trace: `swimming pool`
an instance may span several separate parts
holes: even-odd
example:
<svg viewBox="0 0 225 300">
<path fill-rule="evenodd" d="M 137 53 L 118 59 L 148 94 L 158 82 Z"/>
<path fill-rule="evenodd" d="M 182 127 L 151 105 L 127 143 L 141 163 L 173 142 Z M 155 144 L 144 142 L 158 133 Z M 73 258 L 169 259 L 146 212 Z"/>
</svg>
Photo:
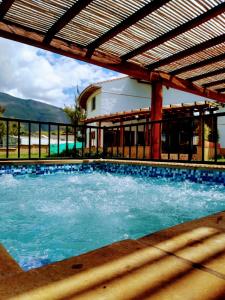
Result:
<svg viewBox="0 0 225 300">
<path fill-rule="evenodd" d="M 209 181 L 201 184 L 193 182 L 194 174 L 190 170 L 190 179 L 169 177 L 165 169 L 161 170 L 161 176 L 142 176 L 146 173 L 136 172 L 134 167 L 130 166 L 127 173 L 125 167 L 109 165 L 105 168 L 89 164 L 88 165 L 66 166 L 32 166 L 12 167 L 8 166 L 0 168 L 0 209 L 1 213 L 0 224 L 0 241 L 20 264 L 25 269 L 36 267 L 86 252 L 116 241 L 130 238 L 134 239 L 173 225 L 217 212 L 225 209 L 225 189 L 224 184 L 216 184 Z M 159 174 L 156 167 L 154 174 Z M 208 178 L 214 178 L 214 174 Z M 145 168 L 141 171 L 146 172 Z"/>
</svg>

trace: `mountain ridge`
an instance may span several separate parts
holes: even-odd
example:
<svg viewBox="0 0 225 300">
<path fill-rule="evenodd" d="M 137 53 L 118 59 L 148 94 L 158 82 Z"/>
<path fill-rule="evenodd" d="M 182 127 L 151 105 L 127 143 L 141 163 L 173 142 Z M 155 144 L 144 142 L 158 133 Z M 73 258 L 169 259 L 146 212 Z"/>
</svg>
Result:
<svg viewBox="0 0 225 300">
<path fill-rule="evenodd" d="M 5 108 L 5 112 L 3 114 L 4 117 L 20 119 L 35 121 L 44 122 L 70 123 L 69 117 L 67 115 L 63 110 L 64 109 L 49 104 L 31 99 L 24 99 L 12 96 L 8 94 L 0 92 L 0 106 L 3 106 Z"/>
</svg>

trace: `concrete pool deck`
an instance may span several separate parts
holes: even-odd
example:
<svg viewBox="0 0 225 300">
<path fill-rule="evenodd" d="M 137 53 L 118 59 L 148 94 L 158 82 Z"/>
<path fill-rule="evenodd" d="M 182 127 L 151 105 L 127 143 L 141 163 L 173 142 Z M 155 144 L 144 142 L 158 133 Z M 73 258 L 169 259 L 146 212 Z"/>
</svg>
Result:
<svg viewBox="0 0 225 300">
<path fill-rule="evenodd" d="M 148 235 L 137 240 L 124 240 L 93 251 L 39 268 L 24 272 L 2 246 L 0 246 L 0 300 L 55 300 L 70 299 L 123 300 L 127 299 L 188 300 L 202 300 L 225 299 L 225 211 L 213 215 L 182 224 Z M 190 168 L 207 168 L 207 165 L 202 165 L 149 162 L 112 160 L 101 160 L 99 161 L 107 162 L 152 165 L 164 167 L 173 167 Z M 42 164 L 81 163 L 81 160 L 35 161 L 29 164 Z M 215 166 L 209 165 L 209 167 L 218 170 L 225 170 L 225 166 Z M 99 160 L 84 160 L 84 163 L 95 162 Z M 20 164 L 27 164 L 26 160 L 19 163 Z M 9 164 L 19 164 L 16 161 Z"/>
<path fill-rule="evenodd" d="M 6 254 L 4 248 L 0 248 L 0 299 L 37 300 L 86 299 L 105 299 L 109 300 L 140 299 L 158 299 L 163 300 L 178 299 L 193 300 L 225 299 L 225 212 L 221 212 L 211 216 L 178 225 L 155 233 L 136 240 L 129 240 L 121 241 L 88 253 L 23 273 L 10 256 Z"/>
</svg>

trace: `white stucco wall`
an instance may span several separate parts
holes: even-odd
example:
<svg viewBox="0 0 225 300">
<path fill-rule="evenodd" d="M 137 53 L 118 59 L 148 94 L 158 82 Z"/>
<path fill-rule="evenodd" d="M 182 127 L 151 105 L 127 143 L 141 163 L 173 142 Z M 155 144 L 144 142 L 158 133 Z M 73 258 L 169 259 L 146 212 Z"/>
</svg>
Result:
<svg viewBox="0 0 225 300">
<path fill-rule="evenodd" d="M 91 118 L 101 114 L 102 101 L 101 103 L 102 94 L 98 91 L 94 93 L 88 98 L 86 105 L 86 114 L 88 118 Z M 92 110 L 92 98 L 95 97 L 96 97 L 96 109 L 94 110 Z"/>
<path fill-rule="evenodd" d="M 121 79 L 103 83 L 101 92 L 102 96 L 101 109 L 101 114 L 107 114 L 124 111 L 129 111 L 133 109 L 144 108 L 150 106 L 150 86 L 143 84 L 139 83 L 135 80 L 126 77 Z"/>
<path fill-rule="evenodd" d="M 166 105 L 174 104 L 187 103 L 199 102 L 207 100 L 209 100 L 203 97 L 202 97 L 178 90 L 171 88 L 167 89 L 164 85 L 163 90 L 163 104 Z"/>
<path fill-rule="evenodd" d="M 90 96 L 87 102 L 87 117 L 89 118 L 101 115 L 125 111 L 129 111 L 135 109 L 150 107 L 151 101 L 151 84 L 141 83 L 134 79 L 128 77 L 124 77 L 116 80 L 107 81 L 100 84 L 101 90 L 94 93 Z M 205 98 L 181 91 L 173 89 L 172 88 L 168 89 L 165 86 L 163 89 L 163 96 L 164 100 L 163 105 L 175 104 L 184 103 L 189 103 L 197 101 L 205 101 Z M 93 112 L 91 109 L 91 99 L 96 95 L 96 108 Z"/>
</svg>

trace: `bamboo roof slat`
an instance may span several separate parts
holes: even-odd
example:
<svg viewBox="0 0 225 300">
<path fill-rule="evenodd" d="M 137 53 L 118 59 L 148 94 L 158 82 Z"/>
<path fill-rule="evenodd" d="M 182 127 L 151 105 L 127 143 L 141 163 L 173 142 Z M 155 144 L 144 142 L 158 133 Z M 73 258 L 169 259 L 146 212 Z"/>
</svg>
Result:
<svg viewBox="0 0 225 300">
<path fill-rule="evenodd" d="M 225 71 L 223 74 L 219 75 L 212 76 L 207 78 L 202 79 L 198 81 L 198 84 L 203 86 L 205 87 L 209 87 L 208 85 L 214 84 L 214 82 L 218 81 L 225 80 Z"/>
<path fill-rule="evenodd" d="M 207 78 L 222 74 L 225 74 L 225 68 L 220 68 L 222 69 L 215 69 L 217 70 L 207 72 L 200 75 L 196 75 L 188 78 L 187 79 L 191 81 L 198 81 L 207 79 Z"/>
</svg>

